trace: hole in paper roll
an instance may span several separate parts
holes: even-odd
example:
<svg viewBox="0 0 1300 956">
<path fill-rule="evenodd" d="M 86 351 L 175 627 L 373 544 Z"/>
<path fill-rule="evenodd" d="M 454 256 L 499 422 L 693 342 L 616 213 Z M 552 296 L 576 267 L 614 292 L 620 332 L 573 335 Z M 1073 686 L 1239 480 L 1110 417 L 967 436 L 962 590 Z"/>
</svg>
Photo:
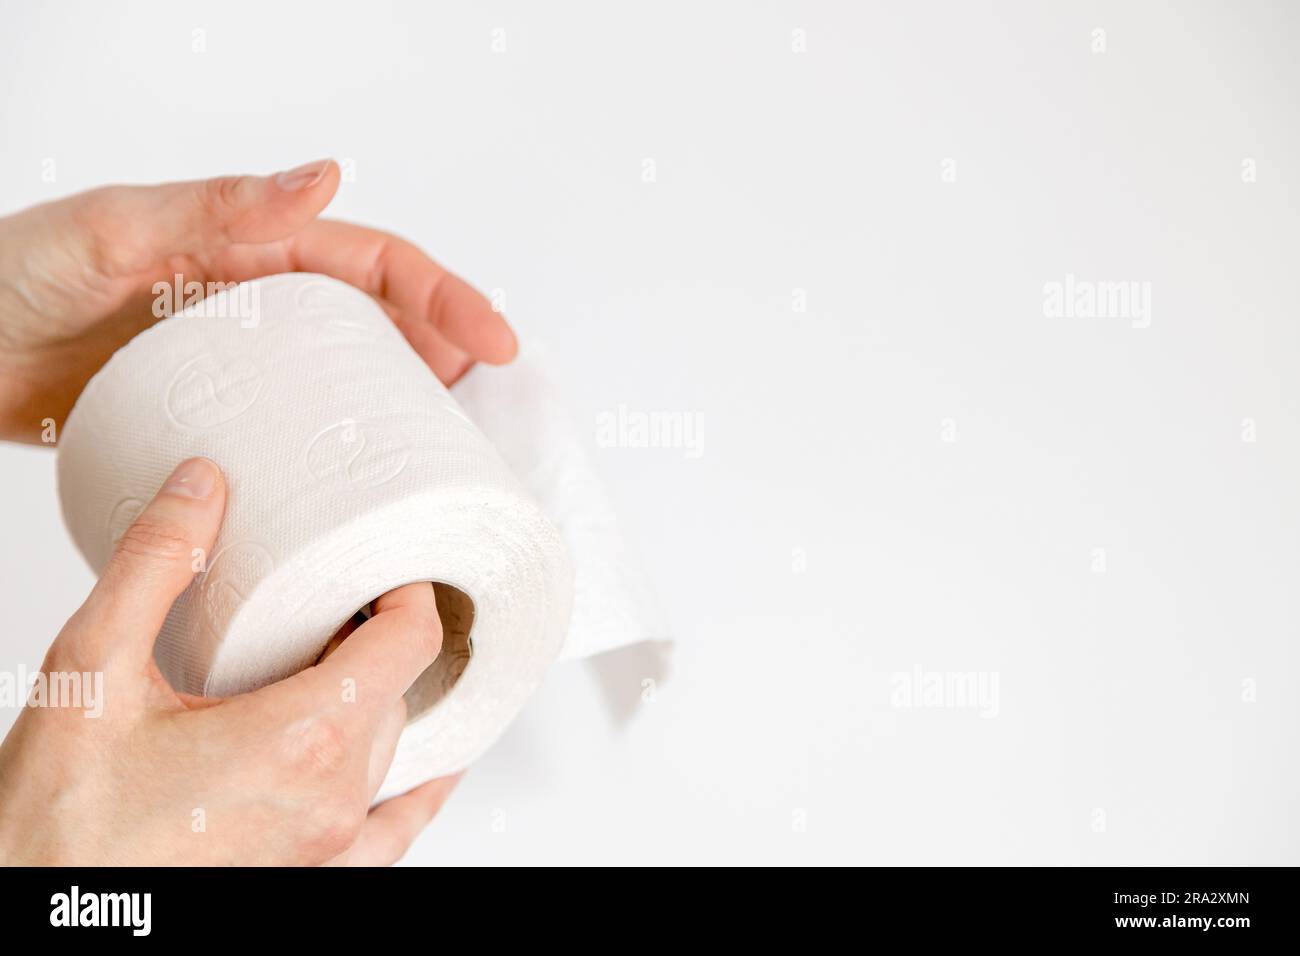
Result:
<svg viewBox="0 0 1300 956">
<path fill-rule="evenodd" d="M 415 681 L 404 696 L 407 706 L 407 724 L 424 714 L 445 697 L 460 678 L 472 657 L 473 647 L 471 634 L 475 613 L 474 601 L 461 590 L 443 582 L 430 582 L 434 590 L 436 606 L 443 629 L 442 645 L 437 659 Z M 353 617 L 354 623 L 361 624 L 372 616 L 373 601 L 359 610 Z"/>
<path fill-rule="evenodd" d="M 457 587 L 441 582 L 433 582 L 437 609 L 443 628 L 442 648 L 435 662 L 421 674 L 405 695 L 409 722 L 423 715 L 446 695 L 460 678 L 472 655 L 471 633 L 475 614 L 474 604 L 471 598 Z"/>
</svg>

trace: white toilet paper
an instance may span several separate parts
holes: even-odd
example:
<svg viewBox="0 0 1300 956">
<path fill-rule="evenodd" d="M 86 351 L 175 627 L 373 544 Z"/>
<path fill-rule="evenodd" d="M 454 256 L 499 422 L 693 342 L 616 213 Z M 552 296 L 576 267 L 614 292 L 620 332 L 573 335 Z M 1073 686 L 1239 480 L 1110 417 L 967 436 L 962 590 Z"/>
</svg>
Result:
<svg viewBox="0 0 1300 956">
<path fill-rule="evenodd" d="M 546 354 L 534 344 L 507 366 L 476 365 L 452 390 L 456 400 L 497 449 L 513 473 L 518 476 L 560 531 L 575 569 L 571 625 L 560 659 L 583 658 L 646 641 L 666 642 L 670 633 L 634 548 L 625 536 L 613 505 L 585 450 L 592 443 L 590 430 L 583 440 L 562 400 L 561 391 L 546 372 Z M 642 678 L 662 672 L 662 664 L 646 667 Z"/>
<path fill-rule="evenodd" d="M 241 284 L 149 329 L 122 348 L 88 384 L 62 431 L 58 467 L 61 502 L 69 531 L 94 570 L 100 572 L 116 540 L 181 459 L 203 454 L 225 471 L 230 496 L 222 529 L 204 570 L 174 606 L 159 637 L 155 658 L 173 686 L 188 692 L 228 696 L 281 679 L 315 662 L 329 638 L 355 611 L 392 587 L 416 581 L 444 582 L 438 594 L 445 632 L 444 653 L 407 696 L 412 716 L 380 798 L 466 766 L 504 730 L 565 643 L 572 596 L 572 569 L 559 533 L 507 464 L 368 296 L 328 277 L 293 274 Z M 476 369 L 466 385 L 474 403 L 504 441 L 534 482 L 557 493 L 561 507 L 580 507 L 572 491 L 593 481 L 584 466 L 568 467 L 510 427 L 505 405 L 528 398 L 505 384 L 494 390 Z M 653 636 L 644 588 L 624 585 L 605 605 L 593 597 L 587 623 L 569 642 L 568 657 Z M 602 496 L 596 498 L 596 528 L 607 522 Z"/>
</svg>

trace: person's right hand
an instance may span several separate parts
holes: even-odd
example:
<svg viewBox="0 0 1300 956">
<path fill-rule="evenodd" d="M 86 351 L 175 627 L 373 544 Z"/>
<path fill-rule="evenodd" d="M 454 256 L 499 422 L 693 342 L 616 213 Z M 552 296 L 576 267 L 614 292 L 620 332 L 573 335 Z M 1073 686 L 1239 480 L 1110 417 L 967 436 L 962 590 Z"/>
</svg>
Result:
<svg viewBox="0 0 1300 956">
<path fill-rule="evenodd" d="M 103 715 L 90 720 L 81 708 L 27 706 L 0 748 L 0 864 L 390 864 L 398 859 L 445 799 L 456 778 L 442 778 L 369 809 L 393 755 L 407 713 L 402 695 L 439 653 L 442 632 L 431 585 L 412 583 L 375 601 L 375 614 L 314 667 L 256 692 L 225 699 L 198 698 L 176 693 L 152 660 L 154 640 L 172 603 L 191 581 L 194 549 L 210 550 L 221 522 L 227 492 L 219 468 L 203 458 L 183 462 L 120 541 L 100 580 L 55 640 L 42 667 L 45 674 L 103 673 Z"/>
</svg>

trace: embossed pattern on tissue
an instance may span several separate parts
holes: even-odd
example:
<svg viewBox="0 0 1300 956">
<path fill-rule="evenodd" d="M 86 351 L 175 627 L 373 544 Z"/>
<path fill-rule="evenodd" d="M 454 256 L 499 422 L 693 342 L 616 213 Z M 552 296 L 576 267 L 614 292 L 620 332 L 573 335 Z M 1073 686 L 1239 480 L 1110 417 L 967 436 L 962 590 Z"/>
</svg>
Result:
<svg viewBox="0 0 1300 956">
<path fill-rule="evenodd" d="M 294 296 L 296 310 L 303 312 L 317 313 L 348 305 L 347 296 L 342 294 L 334 283 L 317 279 L 303 283 L 297 289 Z"/>
<path fill-rule="evenodd" d="M 348 489 L 364 489 L 379 486 L 398 476 L 409 462 L 411 445 L 408 439 L 393 425 L 346 419 L 319 432 L 306 448 L 305 463 L 308 473 L 318 482 Z"/>
<path fill-rule="evenodd" d="M 301 314 L 320 317 L 316 338 L 318 344 L 331 345 L 361 344 L 379 338 L 381 334 L 374 324 L 354 318 L 355 304 L 332 283 L 317 281 L 302 285 L 295 293 L 295 309 Z"/>
<path fill-rule="evenodd" d="M 262 390 L 264 374 L 254 361 L 244 356 L 222 359 L 210 353 L 191 360 L 180 368 L 168 388 L 166 396 L 166 411 L 169 418 L 180 427 L 194 429 L 213 428 L 231 421 L 249 409 L 256 401 Z"/>
<path fill-rule="evenodd" d="M 257 583 L 271 573 L 275 563 L 268 549 L 254 541 L 242 541 L 225 546 L 211 559 L 207 571 L 200 580 L 198 595 L 203 617 L 214 636 L 221 636 L 235 613 L 252 592 Z"/>
<path fill-rule="evenodd" d="M 110 546 L 115 544 L 140 514 L 144 510 L 145 502 L 139 498 L 133 497 L 126 497 L 117 503 L 110 512 L 107 524 L 107 530 Z"/>
</svg>

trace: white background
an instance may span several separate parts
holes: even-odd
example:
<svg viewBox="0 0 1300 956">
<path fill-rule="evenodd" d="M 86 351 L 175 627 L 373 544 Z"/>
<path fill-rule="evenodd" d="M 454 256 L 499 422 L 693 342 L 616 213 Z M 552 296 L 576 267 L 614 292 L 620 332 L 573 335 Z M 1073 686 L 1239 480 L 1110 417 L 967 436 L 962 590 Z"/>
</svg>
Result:
<svg viewBox="0 0 1300 956">
<path fill-rule="evenodd" d="M 1300 158 L 1300 13 L 1294 4 L 832 4 L 222 3 L 12 4 L 0 29 L 0 213 L 109 181 L 143 182 L 282 168 L 330 155 L 355 171 L 328 212 L 409 236 L 483 289 L 502 288 L 520 335 L 545 339 L 679 639 L 674 677 L 619 730 L 588 665 L 563 665 L 408 855 L 409 862 L 1297 863 L 1300 412 L 1296 283 Z M 0 667 L 33 666 L 92 580 L 61 526 L 49 449 L 1 447 L 0 590 L 8 610 Z M 1043 287 L 1066 277 L 1150 282 L 1153 320 L 1045 318 Z M 596 447 L 596 415 L 619 407 L 700 415 L 704 452 Z M 914 669 L 998 674 L 998 712 L 893 707 L 893 674 Z M 614 690 L 636 703 L 638 674 Z"/>
</svg>

